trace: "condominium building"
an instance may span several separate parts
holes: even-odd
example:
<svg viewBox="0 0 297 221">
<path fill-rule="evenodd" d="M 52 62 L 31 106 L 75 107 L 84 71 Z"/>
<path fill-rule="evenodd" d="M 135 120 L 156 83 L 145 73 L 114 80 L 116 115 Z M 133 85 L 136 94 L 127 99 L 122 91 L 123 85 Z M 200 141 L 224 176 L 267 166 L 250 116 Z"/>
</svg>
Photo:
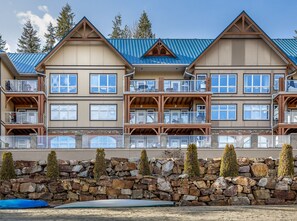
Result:
<svg viewBox="0 0 297 221">
<path fill-rule="evenodd" d="M 214 39 L 106 39 L 94 25 L 85 17 L 47 54 L 0 53 L 1 103 L 1 135 L 56 135 L 56 145 L 63 142 L 72 145 L 72 140 L 61 138 L 57 135 L 67 135 L 72 136 L 89 135 L 95 144 L 102 139 L 109 143 L 110 136 L 127 134 L 134 135 L 226 135 L 224 142 L 228 142 L 228 135 L 268 135 L 275 134 L 282 135 L 297 132 L 297 39 L 272 39 L 243 11 Z M 154 137 L 145 136 L 146 141 L 138 136 L 136 143 L 143 143 Z M 182 140 L 171 138 L 171 145 L 178 145 Z"/>
</svg>

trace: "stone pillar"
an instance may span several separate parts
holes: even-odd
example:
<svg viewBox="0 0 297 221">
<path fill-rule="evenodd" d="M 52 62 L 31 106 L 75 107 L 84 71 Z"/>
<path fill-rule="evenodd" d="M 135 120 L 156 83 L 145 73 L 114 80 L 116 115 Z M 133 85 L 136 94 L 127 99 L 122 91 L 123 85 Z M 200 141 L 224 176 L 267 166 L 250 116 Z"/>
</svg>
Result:
<svg viewBox="0 0 297 221">
<path fill-rule="evenodd" d="M 128 133 L 124 133 L 123 137 L 124 135 L 124 148 L 126 149 L 130 149 L 131 145 L 131 139 L 130 141 L 131 135 Z"/>
<path fill-rule="evenodd" d="M 30 144 L 31 149 L 37 149 L 37 135 L 31 135 Z"/>
<path fill-rule="evenodd" d="M 289 142 L 290 140 L 290 144 L 293 148 L 297 148 L 297 133 L 291 133 L 290 136 L 289 140 L 290 138 Z"/>
<path fill-rule="evenodd" d="M 213 133 L 211 136 L 211 148 L 218 148 L 219 147 L 218 138 L 219 134 L 217 133 Z"/>
<path fill-rule="evenodd" d="M 160 148 L 162 149 L 166 149 L 167 147 L 167 133 L 161 133 L 160 136 Z"/>
<path fill-rule="evenodd" d="M 76 146 L 74 147 L 77 149 L 82 149 L 82 136 L 80 133 L 79 135 L 75 135 Z"/>
<path fill-rule="evenodd" d="M 258 134 L 256 133 L 251 133 L 251 148 L 258 148 Z"/>
</svg>

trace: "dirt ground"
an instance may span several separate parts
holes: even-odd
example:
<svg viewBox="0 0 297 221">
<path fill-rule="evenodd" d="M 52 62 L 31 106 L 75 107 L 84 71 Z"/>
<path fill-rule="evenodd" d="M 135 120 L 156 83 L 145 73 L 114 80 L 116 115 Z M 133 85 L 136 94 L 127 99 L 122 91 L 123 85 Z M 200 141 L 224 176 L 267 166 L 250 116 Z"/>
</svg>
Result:
<svg viewBox="0 0 297 221">
<path fill-rule="evenodd" d="M 229 220 L 239 220 L 243 221 L 270 220 L 268 221 L 281 220 L 286 221 L 293 220 L 297 220 L 297 205 L 293 206 L 254 206 L 218 207 L 169 207 L 147 208 L 132 208 L 110 209 L 58 209 L 44 209 L 12 210 L 0 210 L 0 220 L 25 221 L 31 221 L 40 220 L 44 221 L 57 220 L 79 220 L 83 221 L 104 220 L 136 220 L 146 221 L 149 220 L 156 220 L 160 221 L 167 220 L 173 221 L 178 220 L 218 220 L 222 221 Z"/>
</svg>

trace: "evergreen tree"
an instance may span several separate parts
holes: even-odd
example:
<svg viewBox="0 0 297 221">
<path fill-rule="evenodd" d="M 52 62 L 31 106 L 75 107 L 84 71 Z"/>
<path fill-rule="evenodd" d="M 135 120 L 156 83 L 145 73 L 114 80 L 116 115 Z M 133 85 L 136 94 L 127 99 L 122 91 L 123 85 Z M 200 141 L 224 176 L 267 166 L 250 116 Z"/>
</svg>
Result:
<svg viewBox="0 0 297 221">
<path fill-rule="evenodd" d="M 129 26 L 127 25 L 126 24 L 122 32 L 122 38 L 132 38 L 133 36 L 133 32 Z"/>
<path fill-rule="evenodd" d="M 0 50 L 5 51 L 7 50 L 6 45 L 6 41 L 2 39 L 2 35 L 0 33 Z"/>
<path fill-rule="evenodd" d="M 155 34 L 152 33 L 152 25 L 150 21 L 146 12 L 144 10 L 140 17 L 136 31 L 135 35 L 133 36 L 136 38 L 155 38 Z"/>
<path fill-rule="evenodd" d="M 46 42 L 43 48 L 42 52 L 45 52 L 46 53 L 52 50 L 55 44 L 55 29 L 52 23 L 50 23 L 47 29 L 47 33 L 44 34 L 45 38 L 46 38 Z"/>
<path fill-rule="evenodd" d="M 18 47 L 17 51 L 19 52 L 26 53 L 36 53 L 40 52 L 40 40 L 37 35 L 37 31 L 34 29 L 30 20 L 28 20 L 25 24 L 23 30 L 22 35 L 18 40 Z"/>
<path fill-rule="evenodd" d="M 114 20 L 112 21 L 113 23 L 113 28 L 112 28 L 113 30 L 111 34 L 109 34 L 109 37 L 114 38 L 122 38 L 123 30 L 121 30 L 122 20 L 121 15 L 119 14 L 117 15 L 116 15 Z"/>
<path fill-rule="evenodd" d="M 75 14 L 72 11 L 71 6 L 67 3 L 62 9 L 57 20 L 56 35 L 57 39 L 60 40 L 73 28 L 75 24 L 74 21 Z"/>
</svg>

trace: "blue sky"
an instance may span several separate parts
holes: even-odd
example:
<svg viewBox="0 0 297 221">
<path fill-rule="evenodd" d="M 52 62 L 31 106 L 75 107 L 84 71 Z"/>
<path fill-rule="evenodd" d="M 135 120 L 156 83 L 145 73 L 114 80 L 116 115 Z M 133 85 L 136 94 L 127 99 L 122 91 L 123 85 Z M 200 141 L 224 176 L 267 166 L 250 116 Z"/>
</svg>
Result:
<svg viewBox="0 0 297 221">
<path fill-rule="evenodd" d="M 123 24 L 127 24 L 131 26 L 138 20 L 139 16 L 143 10 L 147 11 L 157 37 L 166 38 L 214 38 L 244 9 L 271 38 L 291 38 L 295 35 L 294 31 L 297 27 L 296 11 L 297 7 L 297 0 L 188 0 L 67 0 L 1 0 L 0 27 L 0 32 L 8 44 L 11 51 L 15 51 L 17 47 L 17 40 L 21 34 L 24 21 L 29 18 L 31 19 L 40 36 L 43 37 L 47 24 L 57 18 L 62 6 L 68 2 L 71 6 L 76 15 L 75 21 L 79 21 L 84 16 L 88 17 L 95 26 L 106 36 L 111 32 L 112 22 L 115 15 L 121 13 L 123 20 Z"/>
</svg>

